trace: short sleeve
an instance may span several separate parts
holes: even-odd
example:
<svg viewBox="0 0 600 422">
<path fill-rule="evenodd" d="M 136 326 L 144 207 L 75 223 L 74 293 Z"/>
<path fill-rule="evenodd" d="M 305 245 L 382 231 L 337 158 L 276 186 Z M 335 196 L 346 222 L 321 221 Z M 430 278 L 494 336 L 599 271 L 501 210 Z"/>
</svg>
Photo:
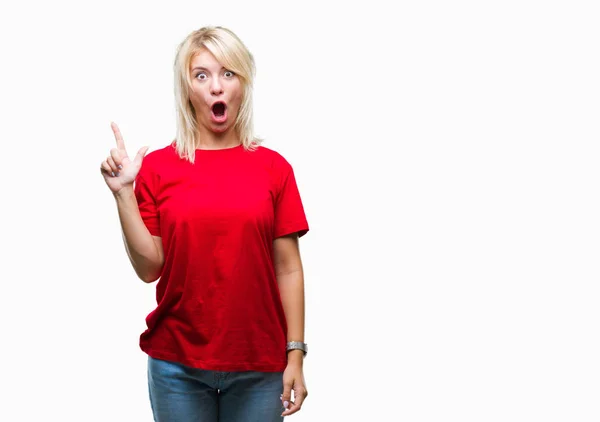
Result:
<svg viewBox="0 0 600 422">
<path fill-rule="evenodd" d="M 307 233 L 309 229 L 302 202 L 297 185 L 293 169 L 290 164 L 286 162 L 281 174 L 279 189 L 275 205 L 274 216 L 275 220 L 274 227 L 274 238 L 297 232 L 300 238 Z"/>
<path fill-rule="evenodd" d="M 152 236 L 161 236 L 159 216 L 154 191 L 152 185 L 147 182 L 145 176 L 142 175 L 141 169 L 135 180 L 134 187 L 134 191 L 141 217 Z"/>
</svg>

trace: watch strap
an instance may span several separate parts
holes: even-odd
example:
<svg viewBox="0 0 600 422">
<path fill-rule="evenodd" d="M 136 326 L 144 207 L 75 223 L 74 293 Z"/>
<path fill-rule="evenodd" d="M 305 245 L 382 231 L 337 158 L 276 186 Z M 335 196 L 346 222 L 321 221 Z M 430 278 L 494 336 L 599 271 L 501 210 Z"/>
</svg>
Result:
<svg viewBox="0 0 600 422">
<path fill-rule="evenodd" d="M 287 342 L 286 348 L 286 352 L 290 351 L 291 350 L 302 350 L 303 352 L 304 356 L 306 356 L 308 351 L 307 348 L 307 344 L 303 342 L 293 341 L 289 342 Z"/>
</svg>

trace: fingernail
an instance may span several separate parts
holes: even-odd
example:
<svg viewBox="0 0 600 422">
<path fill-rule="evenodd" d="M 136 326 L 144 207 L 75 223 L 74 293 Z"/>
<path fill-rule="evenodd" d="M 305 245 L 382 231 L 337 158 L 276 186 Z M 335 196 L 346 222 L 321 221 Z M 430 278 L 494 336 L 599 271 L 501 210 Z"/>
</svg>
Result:
<svg viewBox="0 0 600 422">
<path fill-rule="evenodd" d="M 118 165 L 118 168 L 121 169 L 124 167 L 122 165 Z"/>
<path fill-rule="evenodd" d="M 112 176 L 114 177 L 115 175 L 115 173 L 111 171 Z"/>
<path fill-rule="evenodd" d="M 120 174 L 120 172 L 117 172 L 116 174 L 117 178 Z"/>
<path fill-rule="evenodd" d="M 289 402 L 288 401 L 284 401 L 283 405 L 285 406 L 283 407 L 287 409 L 289 405 Z"/>
</svg>

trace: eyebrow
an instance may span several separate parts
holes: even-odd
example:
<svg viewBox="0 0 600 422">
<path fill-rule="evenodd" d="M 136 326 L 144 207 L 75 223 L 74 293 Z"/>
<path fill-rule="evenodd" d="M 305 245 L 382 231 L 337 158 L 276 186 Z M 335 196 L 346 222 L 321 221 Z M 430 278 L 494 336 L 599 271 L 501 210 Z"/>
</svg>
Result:
<svg viewBox="0 0 600 422">
<path fill-rule="evenodd" d="M 192 72 L 198 70 L 204 70 L 208 71 L 208 69 L 204 67 L 200 66 L 197 66 L 192 69 Z M 221 69 L 226 69 L 225 67 L 221 67 Z"/>
</svg>

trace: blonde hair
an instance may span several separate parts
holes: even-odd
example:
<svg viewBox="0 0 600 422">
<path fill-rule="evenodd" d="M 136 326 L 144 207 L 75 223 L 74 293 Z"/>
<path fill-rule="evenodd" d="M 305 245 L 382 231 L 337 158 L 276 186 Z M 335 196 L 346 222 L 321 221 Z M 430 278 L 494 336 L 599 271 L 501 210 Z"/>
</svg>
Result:
<svg viewBox="0 0 600 422">
<path fill-rule="evenodd" d="M 243 92 L 242 102 L 234 125 L 234 129 L 240 138 L 245 149 L 252 150 L 261 143 L 262 139 L 255 137 L 253 131 L 252 93 L 255 70 L 254 58 L 242 41 L 231 30 L 218 26 L 207 26 L 191 32 L 178 46 L 174 64 L 176 120 L 176 149 L 180 157 L 194 163 L 195 150 L 198 143 L 198 128 L 196 119 L 190 99 L 190 91 L 192 84 L 189 68 L 194 55 L 204 48 L 211 52 L 223 66 L 237 74 L 240 79 Z"/>
</svg>

